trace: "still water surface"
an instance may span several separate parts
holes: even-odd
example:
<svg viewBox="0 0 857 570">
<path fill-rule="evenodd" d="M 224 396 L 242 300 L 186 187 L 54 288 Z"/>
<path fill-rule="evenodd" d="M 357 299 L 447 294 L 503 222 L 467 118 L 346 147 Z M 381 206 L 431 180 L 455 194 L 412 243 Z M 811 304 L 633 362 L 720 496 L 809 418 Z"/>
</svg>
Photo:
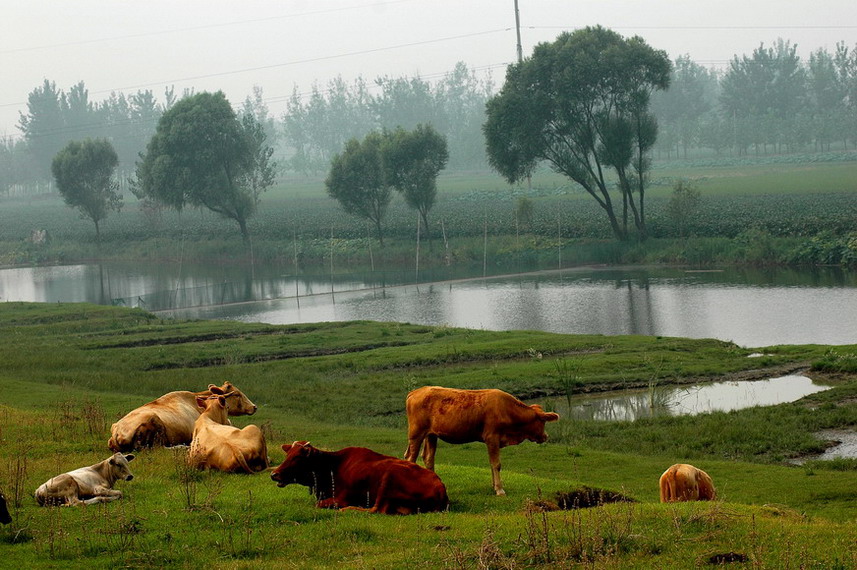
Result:
<svg viewBox="0 0 857 570">
<path fill-rule="evenodd" d="M 828 389 L 829 387 L 813 383 L 811 379 L 800 375 L 790 375 L 766 380 L 718 382 L 689 386 L 659 386 L 651 389 L 612 391 L 608 393 L 577 396 L 572 397 L 570 409 L 566 397 L 537 400 L 546 407 L 556 411 L 563 417 L 581 420 L 632 421 L 641 418 L 664 416 L 693 415 L 713 411 L 728 411 L 757 406 L 765 406 L 795 401 L 807 395 Z"/>
<path fill-rule="evenodd" d="M 90 302 L 139 306 L 169 316 L 185 318 L 226 319 L 277 324 L 363 319 L 498 330 L 526 329 L 579 334 L 633 334 L 723 339 L 751 348 L 781 344 L 857 344 L 857 276 L 836 270 L 755 272 L 737 270 L 702 272 L 673 269 L 577 269 L 481 279 L 457 279 L 414 285 L 415 275 L 407 272 L 326 277 L 281 275 L 274 269 L 256 270 L 251 277 L 245 269 L 214 267 L 122 265 L 81 265 L 0 270 L 0 300 Z M 422 273 L 420 279 L 433 278 Z"/>
</svg>

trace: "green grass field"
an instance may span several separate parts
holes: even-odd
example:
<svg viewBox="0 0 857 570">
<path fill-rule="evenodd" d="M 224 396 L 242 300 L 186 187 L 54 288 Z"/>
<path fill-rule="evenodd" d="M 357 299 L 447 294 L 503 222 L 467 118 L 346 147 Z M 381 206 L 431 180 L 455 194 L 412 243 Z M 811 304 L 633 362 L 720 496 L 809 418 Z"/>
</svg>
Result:
<svg viewBox="0 0 857 570">
<path fill-rule="evenodd" d="M 853 568 L 857 563 L 857 460 L 790 466 L 785 459 L 824 447 L 811 434 L 824 428 L 853 429 L 857 422 L 857 346 L 789 346 L 765 348 L 765 358 L 747 358 L 749 351 L 721 341 L 629 336 L 576 336 L 523 331 L 493 332 L 391 323 L 350 322 L 278 326 L 221 322 L 163 320 L 141 311 L 88 305 L 2 303 L 0 307 L 0 487 L 12 503 L 13 524 L 0 529 L 0 551 L 4 567 L 412 568 L 693 568 L 733 559 L 755 568 Z M 402 517 L 318 510 L 304 487 L 278 488 L 265 473 L 249 476 L 188 472 L 181 449 L 142 450 L 131 464 L 136 479 L 116 485 L 126 494 L 121 501 L 82 508 L 40 508 L 31 493 L 50 476 L 106 458 L 110 424 L 129 410 L 173 389 L 202 389 L 210 383 L 234 382 L 260 407 L 256 416 L 235 418 L 235 425 L 258 424 L 265 432 L 274 465 L 282 460 L 281 444 L 305 438 L 324 450 L 359 444 L 398 457 L 406 449 L 404 395 L 414 387 L 431 384 L 470 388 L 498 387 L 520 396 L 723 378 L 745 370 L 814 365 L 833 388 L 791 404 L 726 413 L 622 423 L 560 421 L 549 425 L 550 441 L 542 446 L 527 443 L 502 450 L 505 497 L 494 497 L 484 444 L 439 445 L 437 471 L 449 490 L 449 512 Z M 665 468 L 685 460 L 711 473 L 720 497 L 713 503 L 659 505 L 656 480 Z M 578 510 L 549 510 L 558 492 L 569 492 L 584 485 L 620 492 L 638 501 Z"/>
</svg>

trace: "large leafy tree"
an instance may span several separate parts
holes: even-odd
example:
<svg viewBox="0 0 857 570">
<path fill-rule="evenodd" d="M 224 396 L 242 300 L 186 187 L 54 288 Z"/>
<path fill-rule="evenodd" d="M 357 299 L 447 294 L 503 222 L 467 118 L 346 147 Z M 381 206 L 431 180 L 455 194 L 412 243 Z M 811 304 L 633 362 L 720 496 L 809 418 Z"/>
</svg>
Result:
<svg viewBox="0 0 857 570">
<path fill-rule="evenodd" d="M 623 241 L 631 236 L 627 222 L 632 215 L 639 238 L 646 238 L 644 193 L 649 163 L 648 154 L 657 136 L 656 122 L 648 109 L 651 92 L 669 86 L 671 64 L 665 52 L 651 48 L 639 36 L 627 39 L 612 31 L 598 26 L 561 34 L 554 42 L 537 45 L 532 56 L 508 68 L 504 87 L 487 103 L 487 120 L 484 126 L 489 163 L 512 184 L 525 178 L 539 162 L 545 161 L 556 171 L 576 182 L 596 201 L 606 214 L 614 235 Z M 621 213 L 610 194 L 615 185 L 620 193 Z M 607 176 L 611 169 L 618 178 L 618 185 Z"/>
<path fill-rule="evenodd" d="M 141 198 L 147 198 L 180 211 L 187 205 L 206 208 L 238 223 L 244 242 L 249 242 L 248 220 L 255 212 L 261 195 L 273 182 L 273 165 L 269 148 L 266 144 L 264 130 L 252 114 L 245 114 L 242 121 L 236 114 L 222 92 L 212 93 L 204 92 L 181 99 L 161 116 L 154 135 L 136 168 L 135 194 Z"/>
<path fill-rule="evenodd" d="M 435 202 L 437 191 L 436 180 L 439 173 L 445 167 L 449 157 L 446 138 L 441 135 L 430 125 L 419 124 L 413 131 L 407 131 L 400 127 L 386 135 L 381 156 L 387 181 L 404 196 L 406 203 L 420 214 L 426 233 L 430 237 L 428 214 Z"/>
<path fill-rule="evenodd" d="M 368 220 L 374 224 L 379 241 L 383 245 L 382 222 L 391 199 L 393 190 L 385 174 L 382 156 L 386 136 L 373 130 L 361 141 L 355 138 L 348 141 L 342 153 L 335 155 L 331 163 L 330 171 L 325 181 L 328 195 L 338 201 L 346 212 Z"/>
<path fill-rule="evenodd" d="M 111 143 L 103 139 L 87 139 L 83 141 L 71 141 L 53 158 L 51 169 L 60 193 L 68 206 L 79 209 L 80 213 L 94 222 L 97 238 L 100 242 L 100 233 L 99 224 L 107 215 L 110 210 L 120 210 L 123 201 L 117 190 L 117 184 L 114 174 L 119 159 Z"/>
</svg>

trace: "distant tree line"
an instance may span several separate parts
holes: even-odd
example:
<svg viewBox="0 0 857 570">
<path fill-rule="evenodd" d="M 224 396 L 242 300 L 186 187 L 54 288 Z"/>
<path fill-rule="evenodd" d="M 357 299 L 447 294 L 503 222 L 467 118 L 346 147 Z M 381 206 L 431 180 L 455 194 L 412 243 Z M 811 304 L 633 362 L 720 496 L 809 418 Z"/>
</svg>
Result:
<svg viewBox="0 0 857 570">
<path fill-rule="evenodd" d="M 294 171 L 306 174 L 327 172 L 333 157 L 342 151 L 348 141 L 363 138 L 367 133 L 377 130 L 414 129 L 418 124 L 430 125 L 447 140 L 450 169 L 479 169 L 487 167 L 484 139 L 481 129 L 485 119 L 485 106 L 493 91 L 493 81 L 481 79 L 463 63 L 459 62 L 452 71 L 433 84 L 420 77 L 378 77 L 374 83 L 379 93 L 373 95 L 368 83 L 362 77 L 349 84 L 339 77 L 329 82 L 325 90 L 316 84 L 306 102 L 295 89 L 284 117 L 284 136 L 293 153 L 288 163 Z"/>
<path fill-rule="evenodd" d="M 653 150 L 659 158 L 687 157 L 693 152 L 742 155 L 857 147 L 857 51 L 840 42 L 833 52 L 820 48 L 806 60 L 800 58 L 793 43 L 782 39 L 769 46 L 762 44 L 749 55 L 735 56 L 724 71 L 707 68 L 682 55 L 674 61 L 669 89 L 652 93 L 651 111 L 658 123 L 658 135 Z M 450 170 L 487 168 L 486 145 L 481 126 L 486 122 L 486 103 L 496 93 L 492 79 L 483 79 L 461 62 L 454 69 L 434 83 L 420 77 L 379 77 L 370 83 L 361 77 L 350 84 L 338 76 L 325 86 L 315 85 L 308 97 L 295 90 L 282 117 L 271 117 L 259 87 L 245 100 L 240 114 L 252 113 L 265 130 L 268 143 L 276 147 L 280 166 L 306 175 L 327 173 L 334 156 L 353 138 L 362 139 L 368 132 L 396 128 L 413 129 L 419 124 L 430 125 L 447 140 Z M 70 140 L 108 139 L 116 150 L 120 183 L 133 173 L 135 162 L 153 135 L 160 116 L 192 91 L 177 94 L 169 87 L 160 99 L 149 89 L 129 95 L 114 93 L 102 101 L 94 101 L 82 81 L 64 91 L 47 79 L 29 94 L 26 111 L 20 114 L 21 137 L 0 138 L 0 196 L 14 185 L 34 187 L 51 182 L 51 160 Z"/>
<path fill-rule="evenodd" d="M 781 39 L 769 47 L 762 44 L 749 55 L 735 56 L 724 71 L 720 72 L 703 67 L 684 55 L 676 59 L 670 89 L 653 95 L 652 106 L 660 127 L 656 149 L 662 157 L 686 157 L 693 148 L 739 155 L 781 153 L 802 150 L 828 151 L 834 145 L 844 149 L 857 147 L 857 47 L 851 51 L 844 43 L 838 43 L 834 52 L 821 48 L 811 53 L 809 60 L 802 60 L 796 53 L 796 45 Z"/>
</svg>

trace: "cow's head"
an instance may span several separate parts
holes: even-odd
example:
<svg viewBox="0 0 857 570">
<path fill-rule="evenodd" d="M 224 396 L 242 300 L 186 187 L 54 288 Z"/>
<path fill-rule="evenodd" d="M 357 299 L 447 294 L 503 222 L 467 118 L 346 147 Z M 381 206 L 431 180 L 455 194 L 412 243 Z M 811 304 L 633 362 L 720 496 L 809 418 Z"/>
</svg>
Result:
<svg viewBox="0 0 857 570">
<path fill-rule="evenodd" d="M 257 410 L 257 406 L 230 382 L 226 381 L 223 385 L 219 387 L 213 384 L 209 385 L 208 390 L 214 395 L 222 395 L 229 398 L 229 415 L 253 415 Z"/>
<path fill-rule="evenodd" d="M 112 478 L 114 480 L 121 480 L 130 481 L 134 477 L 129 468 L 129 462 L 133 460 L 136 457 L 132 454 L 123 455 L 122 453 L 116 453 L 107 460 Z"/>
<path fill-rule="evenodd" d="M 213 395 L 208 397 L 197 397 L 197 406 L 201 409 L 201 414 L 206 416 L 216 423 L 224 425 L 231 425 L 228 418 L 229 408 L 229 397 L 221 395 Z"/>
<path fill-rule="evenodd" d="M 525 414 L 518 416 L 518 420 L 501 431 L 500 436 L 501 447 L 516 445 L 526 440 L 541 444 L 548 440 L 548 436 L 545 430 L 545 424 L 551 421 L 555 421 L 559 419 L 559 415 L 552 412 L 544 412 L 540 405 L 531 405 L 527 406 L 530 410 Z"/>
<path fill-rule="evenodd" d="M 529 407 L 535 412 L 535 418 L 526 429 L 527 433 L 526 439 L 540 444 L 545 442 L 548 438 L 545 428 L 545 423 L 559 420 L 559 414 L 552 412 L 544 412 L 541 406 L 537 404 L 534 404 Z"/>
<path fill-rule="evenodd" d="M 311 465 L 313 457 L 319 454 L 318 450 L 310 445 L 308 441 L 296 441 L 292 444 L 283 444 L 282 448 L 286 455 L 284 461 L 272 471 L 271 478 L 276 482 L 279 488 L 294 483 L 312 487 L 315 487 L 313 472 Z"/>
</svg>

